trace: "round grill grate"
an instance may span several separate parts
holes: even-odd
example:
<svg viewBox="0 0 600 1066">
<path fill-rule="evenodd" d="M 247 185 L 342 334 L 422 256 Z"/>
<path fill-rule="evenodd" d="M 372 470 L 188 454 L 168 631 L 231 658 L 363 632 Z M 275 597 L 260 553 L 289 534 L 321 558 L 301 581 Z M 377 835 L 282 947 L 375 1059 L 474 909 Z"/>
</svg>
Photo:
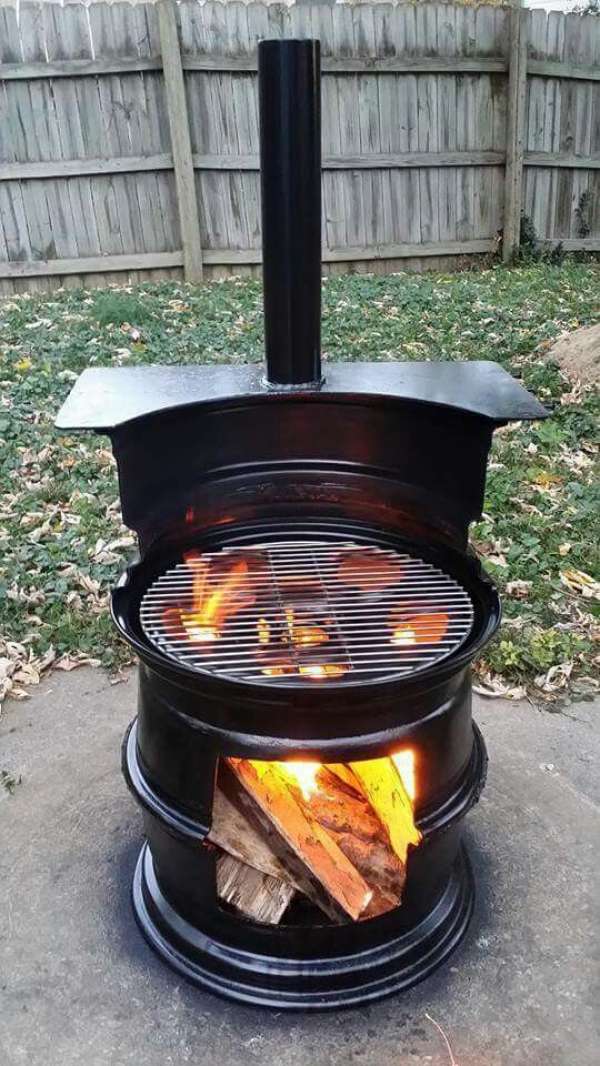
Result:
<svg viewBox="0 0 600 1066">
<path fill-rule="evenodd" d="M 305 540 L 289 541 L 223 549 L 212 553 L 189 552 L 181 562 L 156 579 L 143 596 L 140 609 L 141 626 L 148 640 L 168 657 L 193 669 L 240 681 L 249 680 L 288 684 L 342 682 L 357 679 L 383 679 L 424 669 L 454 652 L 468 638 L 473 622 L 473 608 L 469 595 L 456 580 L 420 558 L 391 550 L 345 542 L 334 543 Z"/>
</svg>

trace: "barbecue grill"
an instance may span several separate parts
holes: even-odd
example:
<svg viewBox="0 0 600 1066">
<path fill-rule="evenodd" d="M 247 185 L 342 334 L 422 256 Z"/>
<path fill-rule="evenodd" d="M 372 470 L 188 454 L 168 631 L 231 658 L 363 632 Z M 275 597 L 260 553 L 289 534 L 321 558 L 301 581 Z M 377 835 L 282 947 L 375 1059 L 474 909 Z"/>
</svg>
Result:
<svg viewBox="0 0 600 1066">
<path fill-rule="evenodd" d="M 461 841 L 462 820 L 484 786 L 487 759 L 483 739 L 471 719 L 470 665 L 497 628 L 501 611 L 495 589 L 468 545 L 468 523 L 481 516 L 487 458 L 494 429 L 510 420 L 545 417 L 542 406 L 494 363 L 330 364 L 323 375 L 320 356 L 320 101 L 318 41 L 266 41 L 259 48 L 266 366 L 89 369 L 80 377 L 58 418 L 58 427 L 109 433 L 117 461 L 123 518 L 139 537 L 140 555 L 113 589 L 112 612 L 118 630 L 140 657 L 138 714 L 125 739 L 122 765 L 128 785 L 143 808 L 146 837 L 133 881 L 135 917 L 150 944 L 176 970 L 203 987 L 249 1003 L 292 1008 L 325 1008 L 368 1001 L 415 983 L 442 963 L 464 935 L 473 908 L 474 878 Z M 321 805 L 332 798 L 363 816 L 375 841 L 368 846 L 322 816 Z M 272 893 L 260 913 L 227 891 L 225 865 L 237 884 L 258 875 Z M 224 838 L 242 824 L 255 848 L 224 854 Z M 312 830 L 302 838 L 306 853 L 278 808 Z M 372 876 L 370 850 L 385 858 L 386 883 Z M 314 840 L 333 863 L 321 872 Z M 395 812 L 385 821 L 384 801 L 390 797 Z M 347 875 L 346 896 L 335 880 Z"/>
</svg>

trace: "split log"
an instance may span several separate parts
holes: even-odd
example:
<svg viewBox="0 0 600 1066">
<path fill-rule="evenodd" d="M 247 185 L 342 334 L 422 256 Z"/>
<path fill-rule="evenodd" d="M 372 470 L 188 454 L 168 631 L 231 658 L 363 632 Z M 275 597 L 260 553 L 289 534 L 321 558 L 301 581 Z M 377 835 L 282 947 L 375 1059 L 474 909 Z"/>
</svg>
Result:
<svg viewBox="0 0 600 1066">
<path fill-rule="evenodd" d="M 297 891 L 289 873 L 273 852 L 262 835 L 217 785 L 214 796 L 211 827 L 207 840 L 218 848 L 220 852 L 216 864 L 217 893 L 220 899 L 232 905 L 247 917 L 266 924 L 278 924 Z"/>
<path fill-rule="evenodd" d="M 406 865 L 409 844 L 415 846 L 422 840 L 422 835 L 415 825 L 412 803 L 405 789 L 399 772 L 391 759 L 379 758 L 349 763 L 350 767 L 360 782 L 373 809 L 387 830 L 392 848 L 402 864 Z"/>
<path fill-rule="evenodd" d="M 385 828 L 362 792 L 352 771 L 348 770 L 349 782 L 343 781 L 326 765 L 319 770 L 317 778 L 318 788 L 306 802 L 312 816 L 335 842 L 346 857 L 364 878 L 373 894 L 371 901 L 361 917 L 373 917 L 400 905 L 406 876 L 405 866 L 394 853 Z"/>
<path fill-rule="evenodd" d="M 333 774 L 358 794 L 362 796 L 363 792 L 361 785 L 348 764 L 342 763 L 326 763 L 326 769 Z"/>
<path fill-rule="evenodd" d="M 303 808 L 294 795 L 288 777 L 278 764 L 257 762 L 229 757 L 228 763 L 255 805 L 262 827 L 270 834 L 269 841 L 278 857 L 295 873 L 299 872 L 302 881 L 310 884 L 311 892 L 305 893 L 314 899 L 314 885 L 320 885 L 319 906 L 338 920 L 342 914 L 358 920 L 371 902 L 373 894 L 366 881 L 329 834 L 311 814 L 309 810 Z M 285 846 L 284 853 L 281 849 L 282 841 Z"/>
<path fill-rule="evenodd" d="M 278 924 L 296 892 L 295 887 L 279 878 L 259 871 L 228 854 L 220 853 L 216 865 L 216 876 L 217 892 L 220 899 L 232 905 L 247 917 L 264 924 Z"/>
<path fill-rule="evenodd" d="M 238 778 L 228 760 L 220 760 L 217 793 L 221 794 L 238 815 L 238 832 L 236 845 L 231 840 L 231 835 L 224 825 L 219 832 L 219 840 L 226 851 L 232 846 L 242 854 L 238 841 L 244 832 L 244 825 L 248 825 L 251 835 L 250 846 L 246 849 L 250 865 L 263 866 L 263 871 L 278 876 L 275 871 L 285 871 L 281 876 L 295 886 L 296 890 L 304 895 L 333 921 L 337 923 L 344 921 L 346 916 L 283 839 L 271 821 Z M 261 844 L 255 849 L 252 842 L 258 839 Z M 214 824 L 208 839 L 213 840 Z"/>
<path fill-rule="evenodd" d="M 263 833 L 254 825 L 225 792 L 223 788 L 223 776 L 220 771 L 218 784 L 214 795 L 211 827 L 207 840 L 244 864 L 270 877 L 293 885 L 294 881 L 289 872 L 273 851 Z"/>
</svg>

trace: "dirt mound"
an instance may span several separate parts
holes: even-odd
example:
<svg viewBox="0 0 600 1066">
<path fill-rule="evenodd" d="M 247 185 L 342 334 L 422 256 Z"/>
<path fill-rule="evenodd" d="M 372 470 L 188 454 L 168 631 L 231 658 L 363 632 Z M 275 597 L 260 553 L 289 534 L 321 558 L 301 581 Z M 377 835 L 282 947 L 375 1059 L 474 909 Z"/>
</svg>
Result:
<svg viewBox="0 0 600 1066">
<path fill-rule="evenodd" d="M 574 382 L 578 380 L 584 385 L 600 385 L 600 323 L 594 326 L 581 328 L 571 333 L 562 336 L 547 350 L 546 357 L 559 365 L 570 381 Z"/>
</svg>

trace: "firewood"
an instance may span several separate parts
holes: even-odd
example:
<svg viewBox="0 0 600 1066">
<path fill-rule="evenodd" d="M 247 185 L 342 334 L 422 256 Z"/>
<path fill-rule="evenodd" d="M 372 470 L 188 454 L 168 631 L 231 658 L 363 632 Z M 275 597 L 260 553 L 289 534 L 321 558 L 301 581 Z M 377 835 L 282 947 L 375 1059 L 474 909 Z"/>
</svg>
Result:
<svg viewBox="0 0 600 1066">
<path fill-rule="evenodd" d="M 288 777 L 277 764 L 230 758 L 228 763 L 262 815 L 261 822 L 271 833 L 270 843 L 277 848 L 273 831 L 286 844 L 287 859 L 280 858 L 286 863 L 291 851 L 303 869 L 320 884 L 329 898 L 328 911 L 338 916 L 340 911 L 357 920 L 372 901 L 373 893 L 364 879 L 328 833 L 308 811 L 304 810 L 293 794 Z"/>
<path fill-rule="evenodd" d="M 274 871 L 280 867 L 286 872 L 282 879 L 287 879 L 318 908 L 335 923 L 344 922 L 347 917 L 345 913 L 312 875 L 303 862 L 288 845 L 273 824 L 238 778 L 228 760 L 220 761 L 217 793 L 222 793 L 242 820 L 238 825 L 243 827 L 244 821 L 253 833 L 252 839 L 260 838 L 261 849 L 249 850 L 250 865 L 255 866 L 265 858 L 265 872 Z M 229 848 L 229 832 L 220 833 L 220 838 L 225 848 Z"/>
<path fill-rule="evenodd" d="M 349 765 L 345 763 L 326 763 L 326 769 L 337 777 L 358 794 L 362 795 L 363 791 L 359 781 L 353 773 Z"/>
<path fill-rule="evenodd" d="M 296 892 L 294 886 L 276 877 L 259 871 L 228 854 L 223 853 L 217 858 L 216 869 L 217 891 L 219 898 L 233 906 L 247 917 L 263 924 L 278 924 Z"/>
<path fill-rule="evenodd" d="M 211 827 L 207 840 L 241 862 L 268 876 L 288 883 L 293 886 L 294 882 L 289 872 L 274 853 L 263 835 L 223 790 L 223 776 L 220 772 L 219 781 L 214 795 Z"/>
<path fill-rule="evenodd" d="M 403 784 L 400 774 L 391 759 L 376 759 L 353 762 L 349 764 L 353 772 L 359 780 L 372 807 L 387 830 L 392 848 L 402 864 L 406 866 L 409 845 L 416 846 L 423 837 L 415 825 L 412 804 Z"/>
<path fill-rule="evenodd" d="M 412 807 L 397 769 L 390 760 L 380 759 L 352 764 L 330 764 L 319 767 L 314 786 L 306 796 L 298 779 L 283 766 L 234 760 L 222 761 L 213 807 L 213 820 L 208 840 L 263 877 L 265 881 L 229 864 L 230 892 L 237 897 L 236 907 L 253 918 L 257 910 L 269 916 L 263 920 L 276 923 L 297 891 L 302 892 L 336 922 L 351 912 L 331 889 L 331 878 L 341 876 L 330 867 L 337 850 L 351 866 L 351 873 L 361 878 L 370 895 L 357 917 L 366 918 L 381 914 L 400 905 L 406 874 L 406 856 L 409 843 L 418 843 L 420 836 L 413 823 Z M 257 894 L 255 908 L 249 886 L 254 884 Z"/>
<path fill-rule="evenodd" d="M 370 917 L 384 912 L 400 905 L 405 879 L 405 866 L 393 851 L 387 832 L 365 796 L 357 792 L 358 783 L 355 777 L 352 784 L 344 783 L 325 765 L 317 775 L 318 789 L 305 801 L 311 815 L 337 844 L 346 857 L 364 878 L 373 893 L 373 898 L 364 915 Z"/>
</svg>

